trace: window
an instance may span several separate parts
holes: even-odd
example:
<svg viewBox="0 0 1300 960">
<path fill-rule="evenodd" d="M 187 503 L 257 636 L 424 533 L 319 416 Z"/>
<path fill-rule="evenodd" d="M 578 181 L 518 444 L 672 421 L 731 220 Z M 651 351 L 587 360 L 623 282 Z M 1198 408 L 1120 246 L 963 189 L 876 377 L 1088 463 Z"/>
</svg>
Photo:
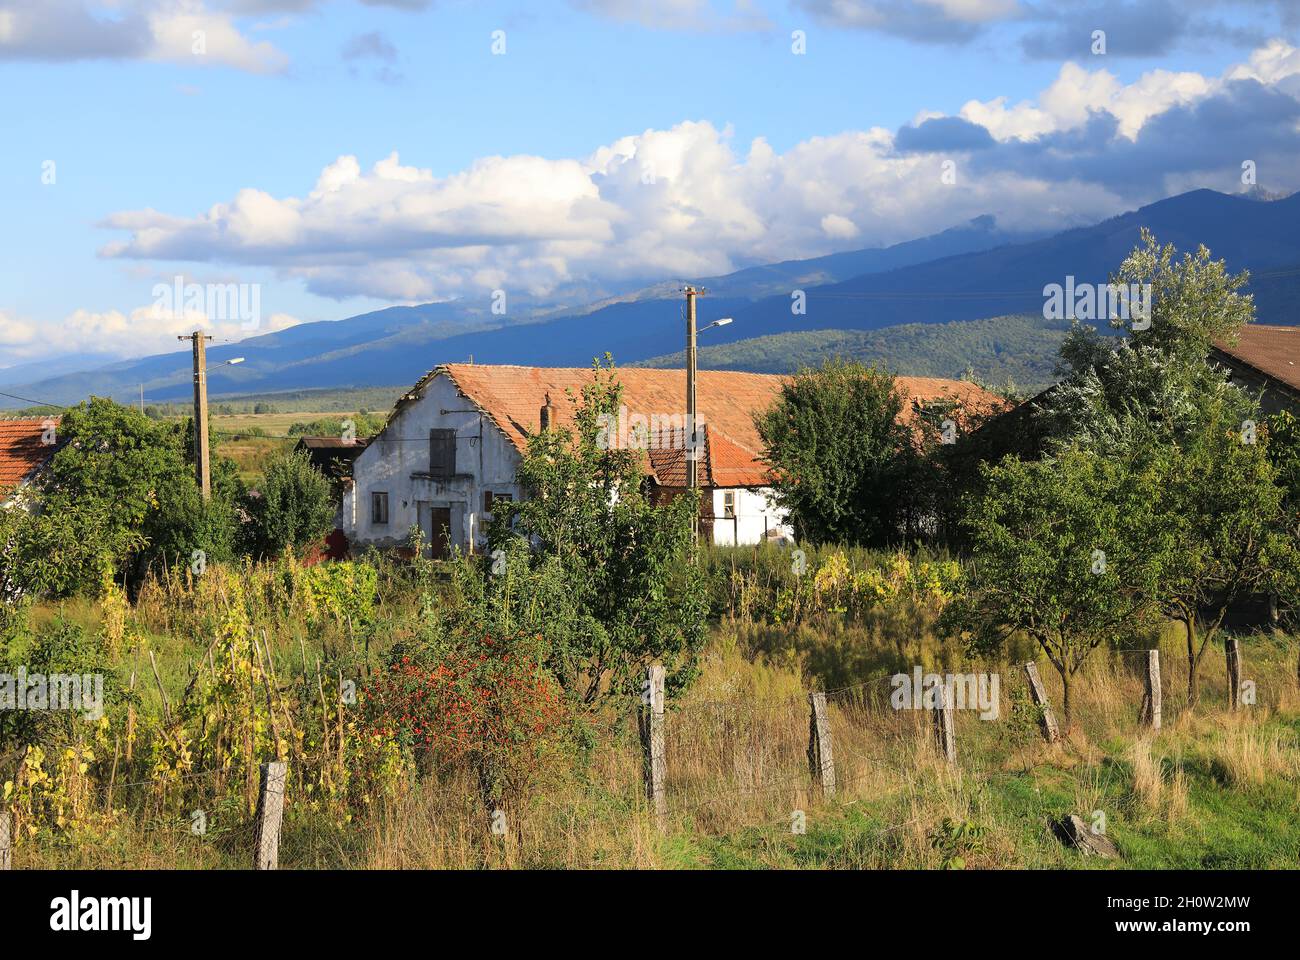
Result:
<svg viewBox="0 0 1300 960">
<path fill-rule="evenodd" d="M 483 495 L 483 512 L 490 515 L 493 511 L 493 505 L 495 501 L 500 501 L 504 503 L 512 502 L 512 495 L 507 493 L 495 493 L 490 490 L 486 490 Z"/>
<path fill-rule="evenodd" d="M 455 474 L 456 462 L 456 433 L 454 429 L 431 429 L 429 437 L 430 449 L 430 455 L 429 474 L 434 477 L 450 477 Z"/>
<path fill-rule="evenodd" d="M 388 524 L 388 492 L 372 492 L 371 497 L 372 513 L 371 524 Z"/>
<path fill-rule="evenodd" d="M 736 516 L 736 495 L 735 491 L 724 491 L 723 496 L 723 509 L 724 517 L 733 518 Z"/>
</svg>

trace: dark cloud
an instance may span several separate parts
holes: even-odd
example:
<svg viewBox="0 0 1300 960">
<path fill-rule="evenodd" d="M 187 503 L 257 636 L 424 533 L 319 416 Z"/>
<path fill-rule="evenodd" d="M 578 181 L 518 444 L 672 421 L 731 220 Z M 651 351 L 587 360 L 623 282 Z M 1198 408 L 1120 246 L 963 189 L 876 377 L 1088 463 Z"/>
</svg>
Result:
<svg viewBox="0 0 1300 960">
<path fill-rule="evenodd" d="M 1106 0 L 1063 8 L 1036 7 L 1033 16 L 1045 24 L 1034 28 L 1021 37 L 1021 48 L 1028 57 L 1053 60 L 1086 57 L 1092 54 L 1094 32 L 1099 30 L 1105 33 L 1105 55 L 1115 57 L 1147 57 L 1164 55 L 1192 40 L 1215 41 L 1238 47 L 1248 47 L 1261 45 L 1271 32 L 1261 24 L 1253 27 L 1232 26 L 1208 14 L 1213 8 L 1234 6 L 1207 0 L 1140 0 Z M 1263 9 L 1264 2 L 1251 5 Z"/>
<path fill-rule="evenodd" d="M 136 13 L 115 17 L 96 17 L 82 0 L 42 0 L 38 5 L 16 0 L 0 0 L 0 12 L 10 18 L 11 32 L 7 41 L 0 43 L 0 60 L 49 60 L 53 61 L 110 58 L 132 58 L 144 55 L 152 44 L 152 34 L 145 19 Z"/>
<path fill-rule="evenodd" d="M 434 0 L 360 0 L 364 5 L 375 7 L 388 7 L 406 10 L 422 10 L 427 9 L 433 5 Z"/>
<path fill-rule="evenodd" d="M 1091 55 L 1093 30 L 1104 30 L 1107 35 L 1107 55 L 1119 57 L 1156 57 L 1192 43 L 1252 47 L 1281 30 L 1300 30 L 1300 0 L 1047 0 L 974 0 L 955 13 L 927 0 L 794 0 L 794 5 L 828 26 L 886 34 L 919 43 L 962 44 L 977 40 L 994 28 L 1023 29 L 1018 42 L 1025 55 L 1035 59 L 1077 58 Z M 1236 24 L 1222 18 L 1235 13 Z"/>
<path fill-rule="evenodd" d="M 796 0 L 795 5 L 815 17 L 819 22 L 839 27 L 872 31 L 895 36 L 915 42 L 944 44 L 969 42 L 984 30 L 984 22 L 950 17 L 939 7 L 921 0 Z M 990 9 L 1004 8 L 1019 16 L 1018 7 L 989 3 Z"/>
<path fill-rule="evenodd" d="M 904 153 L 962 151 L 979 150 L 995 146 L 995 141 L 986 128 L 959 117 L 930 118 L 915 126 L 905 126 L 899 129 L 895 138 L 895 146 L 898 151 Z"/>
<path fill-rule="evenodd" d="M 1190 181 L 1227 186 L 1240 175 L 1242 161 L 1253 160 L 1259 165 L 1261 181 L 1275 188 L 1300 189 L 1300 171 L 1293 158 L 1300 154 L 1300 100 L 1253 80 L 1229 81 L 1221 91 L 1190 105 L 1175 106 L 1147 120 L 1133 141 L 1118 135 L 1119 120 L 1108 112 L 1096 111 L 1078 128 L 1046 135 L 1035 141 L 1009 141 L 973 155 L 968 163 L 974 174 L 1012 172 L 1057 183 L 1076 181 L 1096 183 L 1123 197 L 1162 195 L 1169 185 Z"/>
<path fill-rule="evenodd" d="M 353 36 L 343 47 L 341 54 L 344 60 L 375 59 L 388 63 L 395 63 L 398 55 L 396 47 L 380 32 L 375 31 Z"/>
</svg>

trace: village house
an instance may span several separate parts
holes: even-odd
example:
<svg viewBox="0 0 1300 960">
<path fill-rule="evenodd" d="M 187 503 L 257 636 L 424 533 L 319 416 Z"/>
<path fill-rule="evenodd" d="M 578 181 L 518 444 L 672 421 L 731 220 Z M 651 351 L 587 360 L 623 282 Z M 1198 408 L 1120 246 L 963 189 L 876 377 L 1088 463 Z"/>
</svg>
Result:
<svg viewBox="0 0 1300 960">
<path fill-rule="evenodd" d="M 515 475 L 529 437 L 547 426 L 567 426 L 573 413 L 566 390 L 577 395 L 592 376 L 590 368 L 546 368 L 456 363 L 436 367 L 398 401 L 385 426 L 353 460 L 352 481 L 342 496 L 343 531 L 353 546 L 404 546 L 411 528 L 418 525 L 434 556 L 446 556 L 452 549 L 479 550 L 494 503 L 523 496 Z M 702 493 L 701 536 L 716 545 L 744 545 L 791 540 L 794 532 L 772 498 L 753 417 L 777 399 L 784 377 L 741 372 L 699 371 L 697 391 L 701 435 L 697 472 Z M 686 446 L 682 433 L 685 377 L 683 370 L 619 368 L 617 376 L 623 388 L 623 411 L 609 426 L 611 438 L 638 437 L 637 424 L 651 427 L 643 466 L 654 497 L 670 497 L 687 488 Z M 997 402 L 992 396 L 973 384 L 933 378 L 898 378 L 898 387 L 909 401 Z"/>
<path fill-rule="evenodd" d="M 1226 369 L 1232 382 L 1254 396 L 1260 397 L 1261 411 L 1266 417 L 1285 409 L 1300 417 L 1300 328 L 1252 323 L 1242 329 L 1235 345 L 1222 343 L 1212 346 L 1210 359 Z"/>
<path fill-rule="evenodd" d="M 0 507 L 8 509 L 19 507 L 29 509 L 31 500 L 27 497 L 27 488 L 49 461 L 58 448 L 58 429 L 60 417 L 27 417 L 0 419 Z"/>
</svg>

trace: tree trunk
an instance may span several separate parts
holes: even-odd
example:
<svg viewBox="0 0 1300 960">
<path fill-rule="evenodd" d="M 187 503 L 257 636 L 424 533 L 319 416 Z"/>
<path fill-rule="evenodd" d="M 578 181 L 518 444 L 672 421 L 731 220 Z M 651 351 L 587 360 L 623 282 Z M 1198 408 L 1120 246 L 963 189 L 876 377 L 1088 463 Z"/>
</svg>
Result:
<svg viewBox="0 0 1300 960">
<path fill-rule="evenodd" d="M 1189 708 L 1196 705 L 1199 693 L 1197 680 L 1198 658 L 1196 654 L 1195 635 L 1195 614 L 1187 613 L 1184 620 L 1185 627 L 1188 658 L 1188 682 L 1187 691 Z"/>
<path fill-rule="evenodd" d="M 1063 691 L 1062 706 L 1065 729 L 1068 733 L 1072 726 L 1071 707 L 1071 696 L 1070 675 L 1068 669 L 1064 666 L 1053 662 L 1061 679 Z"/>
</svg>

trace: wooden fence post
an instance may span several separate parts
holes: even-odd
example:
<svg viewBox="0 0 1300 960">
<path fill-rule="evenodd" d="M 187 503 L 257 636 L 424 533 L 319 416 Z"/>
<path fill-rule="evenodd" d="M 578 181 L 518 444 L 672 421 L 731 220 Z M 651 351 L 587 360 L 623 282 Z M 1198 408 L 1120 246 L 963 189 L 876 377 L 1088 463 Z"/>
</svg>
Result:
<svg viewBox="0 0 1300 960">
<path fill-rule="evenodd" d="M 935 689 L 937 701 L 934 713 L 935 733 L 937 742 L 944 759 L 950 764 L 955 764 L 957 760 L 955 738 L 953 707 L 948 694 L 947 684 L 941 681 Z"/>
<path fill-rule="evenodd" d="M 666 797 L 664 787 L 666 772 L 664 729 L 664 668 L 659 664 L 648 666 L 646 691 L 639 714 L 639 726 L 643 749 L 643 772 L 647 799 L 650 803 L 657 819 L 662 822 L 667 812 Z"/>
<path fill-rule="evenodd" d="M 11 814 L 7 812 L 0 812 L 0 871 L 10 870 L 12 866 L 11 841 Z"/>
<path fill-rule="evenodd" d="M 254 841 L 255 853 L 255 870 L 278 870 L 278 850 L 283 812 L 287 766 L 284 761 L 262 763 L 260 771 L 260 785 L 256 816 Z"/>
<path fill-rule="evenodd" d="M 810 721 L 808 755 L 813 780 L 820 783 L 824 796 L 834 796 L 836 789 L 836 782 L 830 729 L 828 720 L 826 696 L 824 692 L 816 692 L 809 695 L 810 711 Z"/>
<path fill-rule="evenodd" d="M 1162 702 L 1159 657 L 1159 650 L 1148 650 L 1145 674 L 1145 690 L 1140 715 L 1140 721 L 1154 729 L 1160 729 L 1161 723 Z"/>
<path fill-rule="evenodd" d="M 1241 663 L 1240 650 L 1237 636 L 1228 633 L 1225 637 L 1225 649 L 1228 689 L 1228 705 L 1230 710 L 1237 710 L 1240 706 L 1241 676 Z"/>
<path fill-rule="evenodd" d="M 1059 733 L 1057 723 L 1053 713 L 1043 684 L 1037 670 L 1036 662 L 1030 661 L 1023 664 L 1027 676 L 1032 700 L 1040 713 L 1040 724 L 1044 738 L 1049 744 L 1058 741 Z"/>
</svg>

